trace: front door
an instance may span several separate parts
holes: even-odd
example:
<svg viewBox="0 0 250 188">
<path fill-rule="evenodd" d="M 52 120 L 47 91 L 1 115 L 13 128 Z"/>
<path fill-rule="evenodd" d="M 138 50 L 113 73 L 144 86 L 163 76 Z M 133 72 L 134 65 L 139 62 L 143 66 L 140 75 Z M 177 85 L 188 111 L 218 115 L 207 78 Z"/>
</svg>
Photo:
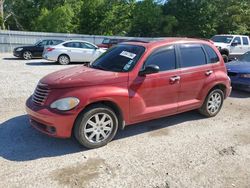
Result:
<svg viewBox="0 0 250 188">
<path fill-rule="evenodd" d="M 230 55 L 235 56 L 244 54 L 243 53 L 243 47 L 241 39 L 241 37 L 235 37 L 231 44 L 230 53 Z"/>
<path fill-rule="evenodd" d="M 160 69 L 160 73 L 151 74 L 143 76 L 138 76 L 132 79 L 130 74 L 129 86 L 130 108 L 130 119 L 131 123 L 141 122 L 149 119 L 156 118 L 168 115 L 174 114 L 177 112 L 178 102 L 178 97 L 180 86 L 180 82 L 179 77 L 180 71 L 176 69 L 176 55 L 174 46 L 169 46 L 157 50 L 152 53 L 148 58 L 144 64 L 142 69 L 148 65 L 157 65 Z"/>
</svg>

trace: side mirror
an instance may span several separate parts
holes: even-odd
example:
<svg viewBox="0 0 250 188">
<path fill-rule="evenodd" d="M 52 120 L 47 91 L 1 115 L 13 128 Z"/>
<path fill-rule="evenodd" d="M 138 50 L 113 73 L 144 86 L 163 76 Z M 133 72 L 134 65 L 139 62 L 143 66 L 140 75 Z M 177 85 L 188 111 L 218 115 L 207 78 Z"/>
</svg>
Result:
<svg viewBox="0 0 250 188">
<path fill-rule="evenodd" d="M 231 46 L 237 46 L 238 44 L 238 42 L 235 42 L 231 43 Z"/>
<path fill-rule="evenodd" d="M 142 70 L 139 72 L 139 76 L 144 76 L 148 74 L 151 74 L 158 73 L 160 70 L 159 66 L 155 65 L 149 65 L 147 66 Z"/>
</svg>

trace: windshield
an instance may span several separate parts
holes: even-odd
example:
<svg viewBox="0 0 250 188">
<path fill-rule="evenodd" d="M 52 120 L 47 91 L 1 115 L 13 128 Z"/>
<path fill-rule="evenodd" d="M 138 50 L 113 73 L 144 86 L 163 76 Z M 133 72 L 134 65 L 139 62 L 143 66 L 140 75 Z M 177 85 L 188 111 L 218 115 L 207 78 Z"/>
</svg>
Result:
<svg viewBox="0 0 250 188">
<path fill-rule="evenodd" d="M 211 38 L 212 41 L 220 43 L 231 43 L 231 42 L 233 38 L 233 36 L 215 36 Z"/>
<path fill-rule="evenodd" d="M 246 61 L 250 63 L 250 52 L 248 52 L 246 53 L 239 58 L 239 61 Z"/>
<path fill-rule="evenodd" d="M 145 48 L 141 46 L 129 45 L 119 45 L 110 49 L 103 54 L 96 60 L 92 63 L 91 63 L 90 67 L 93 68 L 109 71 L 116 72 L 127 72 L 133 69 L 137 62 L 145 51 Z"/>
<path fill-rule="evenodd" d="M 39 40 L 34 44 L 36 46 L 43 41 Z"/>
</svg>

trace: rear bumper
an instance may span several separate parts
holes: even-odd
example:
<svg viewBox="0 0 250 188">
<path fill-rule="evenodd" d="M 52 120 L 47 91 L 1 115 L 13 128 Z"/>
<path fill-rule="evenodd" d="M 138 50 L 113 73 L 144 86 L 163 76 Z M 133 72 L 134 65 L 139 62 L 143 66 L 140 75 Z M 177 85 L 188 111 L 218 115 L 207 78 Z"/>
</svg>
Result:
<svg viewBox="0 0 250 188">
<path fill-rule="evenodd" d="M 29 116 L 31 125 L 36 129 L 43 133 L 48 135 L 50 136 L 62 138 L 67 138 L 71 137 L 71 134 L 74 123 L 75 120 L 77 115 L 75 114 L 61 114 L 54 112 L 51 111 L 47 108 L 34 105 L 30 97 L 26 102 L 26 111 Z"/>
<path fill-rule="evenodd" d="M 45 59 L 51 61 L 57 61 L 58 59 L 56 56 L 52 55 L 49 53 L 45 53 L 42 55 L 43 59 Z"/>
</svg>

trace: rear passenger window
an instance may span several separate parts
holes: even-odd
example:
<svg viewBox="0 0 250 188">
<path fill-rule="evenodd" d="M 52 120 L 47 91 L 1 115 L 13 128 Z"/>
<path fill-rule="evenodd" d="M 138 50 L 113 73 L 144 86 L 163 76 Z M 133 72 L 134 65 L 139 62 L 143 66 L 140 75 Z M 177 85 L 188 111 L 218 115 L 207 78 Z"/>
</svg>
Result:
<svg viewBox="0 0 250 188">
<path fill-rule="evenodd" d="M 147 60 L 145 64 L 146 65 L 155 65 L 159 66 L 161 72 L 162 71 L 172 70 L 176 68 L 176 58 L 174 46 L 171 46 L 169 47 L 155 51 L 156 52 L 153 52 Z"/>
<path fill-rule="evenodd" d="M 243 45 L 249 45 L 248 37 L 243 37 Z"/>
<path fill-rule="evenodd" d="M 199 45 L 188 44 L 186 45 L 181 45 L 180 47 L 181 61 L 181 65 L 183 68 L 188 67 L 190 67 L 204 65 L 206 64 L 206 57 L 204 52 L 201 46 Z"/>
<path fill-rule="evenodd" d="M 219 60 L 219 58 L 215 51 L 210 46 L 206 45 L 204 45 L 204 47 L 207 53 L 208 57 L 208 63 L 217 63 Z"/>
</svg>

